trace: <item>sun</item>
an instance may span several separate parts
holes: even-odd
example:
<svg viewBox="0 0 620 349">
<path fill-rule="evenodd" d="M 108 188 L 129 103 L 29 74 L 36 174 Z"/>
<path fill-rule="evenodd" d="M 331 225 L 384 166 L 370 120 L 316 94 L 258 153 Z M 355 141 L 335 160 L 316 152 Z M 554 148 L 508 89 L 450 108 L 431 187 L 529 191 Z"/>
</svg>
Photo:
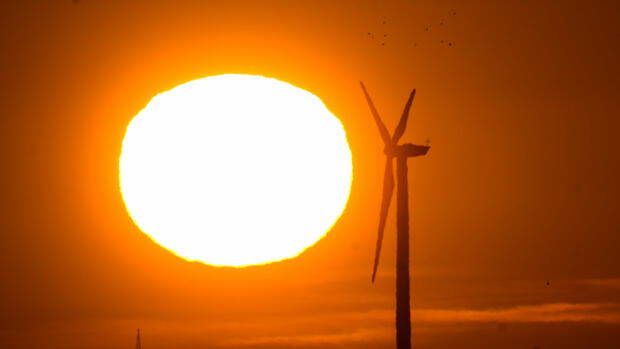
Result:
<svg viewBox="0 0 620 349">
<path fill-rule="evenodd" d="M 343 212 L 349 196 L 352 177 L 352 163 L 351 154 L 342 124 L 326 107 L 321 100 L 312 93 L 275 79 L 251 75 L 227 74 L 190 81 L 156 96 L 129 122 L 123 142 L 119 166 L 120 187 L 127 210 L 136 225 L 153 240 L 182 258 L 212 265 L 236 267 L 267 263 L 294 257 L 323 237 Z"/>
</svg>

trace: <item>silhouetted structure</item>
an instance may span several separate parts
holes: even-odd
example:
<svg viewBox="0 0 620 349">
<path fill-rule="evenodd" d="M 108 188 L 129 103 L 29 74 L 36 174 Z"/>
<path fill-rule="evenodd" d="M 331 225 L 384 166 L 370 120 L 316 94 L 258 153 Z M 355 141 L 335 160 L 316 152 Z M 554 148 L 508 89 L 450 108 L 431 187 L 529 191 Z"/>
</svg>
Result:
<svg viewBox="0 0 620 349">
<path fill-rule="evenodd" d="M 402 115 L 392 137 L 383 123 L 363 83 L 360 82 L 361 86 L 369 105 L 371 111 L 385 145 L 384 152 L 386 156 L 382 199 L 375 258 L 372 276 L 372 282 L 374 282 L 378 265 L 388 210 L 393 192 L 394 183 L 392 163 L 393 158 L 397 158 L 397 244 L 396 287 L 396 317 L 397 349 L 411 349 L 411 341 L 410 299 L 409 280 L 409 225 L 407 159 L 411 157 L 425 155 L 431 147 L 409 144 L 397 145 L 405 130 L 409 112 L 416 90 L 412 91 L 407 102 Z"/>
<path fill-rule="evenodd" d="M 140 349 L 142 348 L 141 346 L 140 331 L 138 328 L 137 332 L 136 345 L 136 349 Z"/>
</svg>

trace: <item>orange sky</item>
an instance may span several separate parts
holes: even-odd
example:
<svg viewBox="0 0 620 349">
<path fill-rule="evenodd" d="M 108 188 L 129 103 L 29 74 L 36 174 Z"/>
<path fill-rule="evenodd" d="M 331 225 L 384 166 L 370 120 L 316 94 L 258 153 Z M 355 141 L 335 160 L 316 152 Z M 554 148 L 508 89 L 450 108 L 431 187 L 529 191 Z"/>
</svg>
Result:
<svg viewBox="0 0 620 349">
<path fill-rule="evenodd" d="M 117 348 L 134 346 L 136 328 L 142 328 L 144 348 L 361 348 L 394 347 L 395 209 L 390 214 L 377 282 L 370 284 L 383 172 L 383 146 L 358 84 L 363 79 L 388 127 L 393 130 L 411 88 L 418 88 L 405 140 L 422 144 L 430 137 L 432 149 L 427 156 L 409 160 L 412 254 L 413 340 L 414 348 L 577 348 L 612 347 L 620 341 L 620 251 L 618 132 L 620 124 L 619 5 L 612 1 L 553 2 L 547 1 L 173 1 L 5 1 L 0 4 L 1 129 L 2 203 L 0 258 L 0 348 Z M 118 187 L 118 159 L 126 124 L 154 95 L 189 80 L 221 73 L 262 74 L 292 83 L 319 96 L 344 125 L 353 154 L 354 180 L 348 207 L 326 238 L 294 260 L 238 270 L 185 262 L 153 243 L 128 218 Z"/>
</svg>

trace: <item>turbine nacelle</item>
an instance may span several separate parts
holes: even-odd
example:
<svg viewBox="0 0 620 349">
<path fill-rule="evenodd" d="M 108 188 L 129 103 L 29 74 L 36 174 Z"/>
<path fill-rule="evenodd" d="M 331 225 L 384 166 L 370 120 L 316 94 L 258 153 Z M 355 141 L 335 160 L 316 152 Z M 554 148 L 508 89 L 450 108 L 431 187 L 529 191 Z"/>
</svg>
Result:
<svg viewBox="0 0 620 349">
<path fill-rule="evenodd" d="M 401 145 L 392 145 L 384 147 L 384 154 L 389 157 L 412 157 L 421 156 L 426 154 L 430 148 L 430 146 L 417 145 L 408 143 Z"/>
</svg>

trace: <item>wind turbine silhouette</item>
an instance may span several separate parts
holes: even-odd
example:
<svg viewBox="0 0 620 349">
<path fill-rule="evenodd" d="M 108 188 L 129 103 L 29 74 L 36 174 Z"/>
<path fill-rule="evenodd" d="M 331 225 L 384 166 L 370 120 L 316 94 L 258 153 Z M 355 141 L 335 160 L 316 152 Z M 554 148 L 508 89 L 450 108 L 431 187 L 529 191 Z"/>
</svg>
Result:
<svg viewBox="0 0 620 349">
<path fill-rule="evenodd" d="M 406 127 L 410 109 L 416 90 L 412 90 L 396 129 L 391 137 L 386 127 L 383 123 L 363 83 L 359 82 L 364 93 L 373 116 L 385 145 L 384 152 L 386 156 L 383 189 L 375 257 L 372 276 L 372 282 L 374 282 L 379 261 L 387 215 L 394 188 L 393 157 L 397 159 L 397 252 L 396 275 L 396 321 L 397 349 L 411 349 L 411 341 L 410 298 L 409 279 L 409 216 L 408 199 L 407 158 L 425 155 L 431 147 L 408 143 L 398 146 L 398 142 L 404 133 Z"/>
</svg>

